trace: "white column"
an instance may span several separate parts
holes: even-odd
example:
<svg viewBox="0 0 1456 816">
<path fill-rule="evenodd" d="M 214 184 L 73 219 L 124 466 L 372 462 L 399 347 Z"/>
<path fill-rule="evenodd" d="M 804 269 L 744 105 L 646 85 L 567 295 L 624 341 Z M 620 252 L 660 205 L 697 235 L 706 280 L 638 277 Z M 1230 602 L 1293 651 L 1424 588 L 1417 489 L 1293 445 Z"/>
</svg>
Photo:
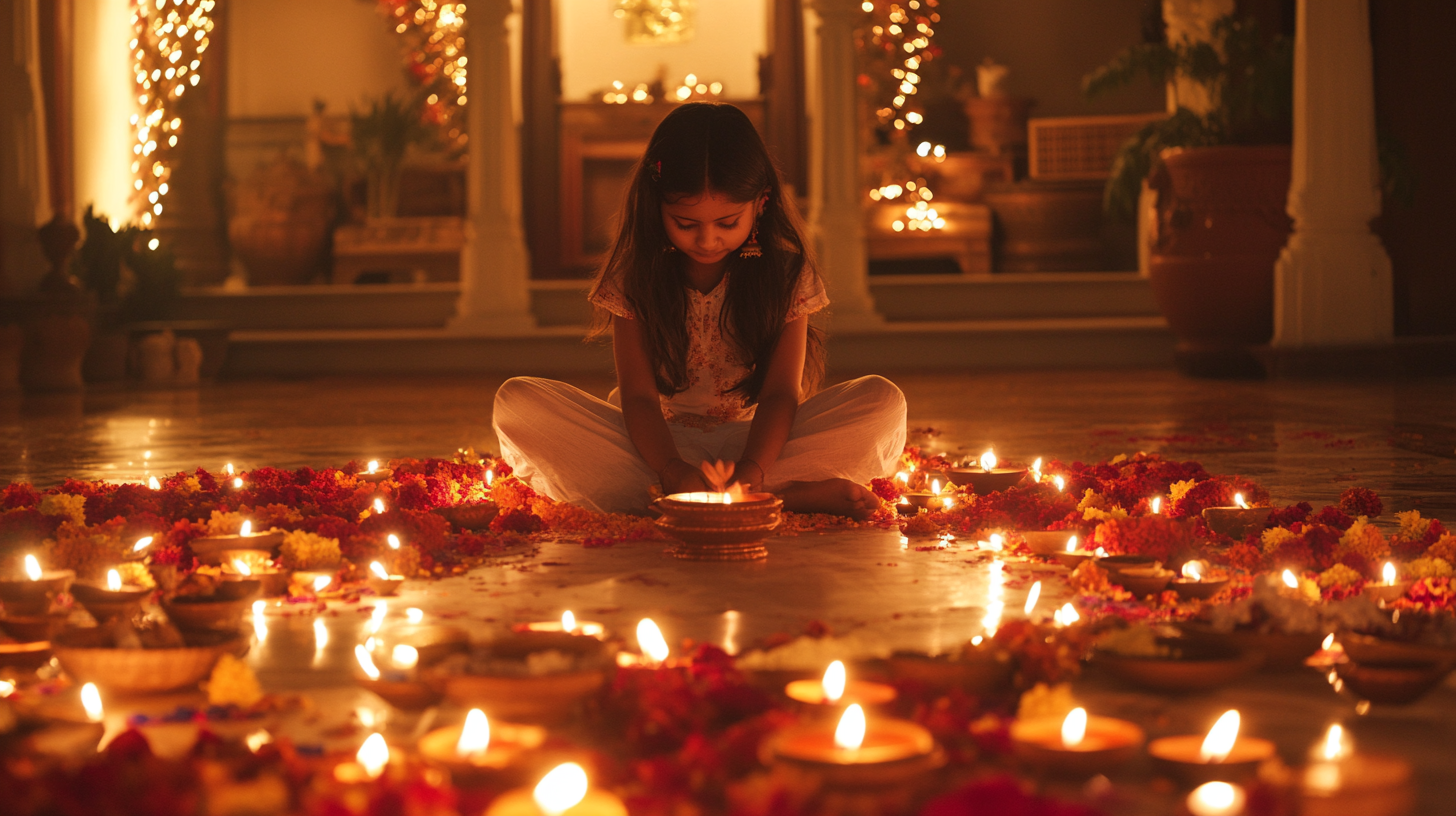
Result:
<svg viewBox="0 0 1456 816">
<path fill-rule="evenodd" d="M 469 55 L 467 97 L 469 136 L 469 162 L 467 171 L 468 211 L 465 226 L 466 241 L 461 263 L 461 295 L 449 328 L 463 332 L 500 335 L 532 331 L 536 328 L 528 297 L 529 265 L 522 220 L 519 143 L 512 96 L 514 80 L 507 17 L 514 12 L 512 0 L 474 0 L 468 8 L 467 51 Z"/>
<path fill-rule="evenodd" d="M 820 270 L 830 297 L 833 324 L 840 329 L 881 324 L 869 291 L 864 208 L 867 192 L 860 183 L 855 61 L 853 28 L 860 11 L 860 0 L 811 0 L 812 8 L 818 13 L 817 66 L 810 89 L 817 114 L 811 123 L 810 230 Z"/>
<path fill-rule="evenodd" d="M 1295 228 L 1275 268 L 1275 328 L 1272 346 L 1286 348 L 1388 344 L 1393 336 L 1393 298 L 1391 262 L 1369 224 L 1381 211 L 1376 153 L 1371 43 L 1368 26 L 1368 0 L 1299 0 L 1295 49 L 1293 167 L 1287 209 Z"/>
</svg>

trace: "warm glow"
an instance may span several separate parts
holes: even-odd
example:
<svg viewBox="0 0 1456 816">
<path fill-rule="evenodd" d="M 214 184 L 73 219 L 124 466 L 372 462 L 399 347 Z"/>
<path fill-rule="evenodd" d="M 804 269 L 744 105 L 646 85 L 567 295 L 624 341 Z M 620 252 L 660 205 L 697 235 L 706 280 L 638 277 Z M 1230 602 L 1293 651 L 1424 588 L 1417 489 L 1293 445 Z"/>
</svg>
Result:
<svg viewBox="0 0 1456 816">
<path fill-rule="evenodd" d="M 485 483 L 487 488 L 491 487 L 493 483 L 495 476 L 493 469 L 487 469 L 485 476 Z"/>
<path fill-rule="evenodd" d="M 1321 649 L 1327 651 L 1331 649 L 1335 642 L 1335 637 L 1334 633 L 1331 633 L 1326 636 L 1322 642 Z"/>
<path fill-rule="evenodd" d="M 488 720 L 484 712 L 477 708 L 469 711 L 465 720 L 456 748 L 457 755 L 464 757 L 486 753 L 490 740 L 490 729 Z"/>
<path fill-rule="evenodd" d="M 1206 763 L 1221 763 L 1228 755 L 1237 741 L 1240 724 L 1240 716 L 1237 710 L 1229 710 L 1222 715 L 1208 733 L 1200 749 L 1200 759 Z"/>
<path fill-rule="evenodd" d="M 372 504 L 373 512 L 377 514 L 381 514 L 385 512 L 385 504 L 381 498 L 375 498 Z"/>
<path fill-rule="evenodd" d="M 260 643 L 266 642 L 268 635 L 268 629 L 264 612 L 266 605 L 266 601 L 260 599 L 255 601 L 252 606 L 254 631 L 256 637 Z"/>
<path fill-rule="evenodd" d="M 1241 493 L 1236 493 L 1234 497 L 1234 502 L 1237 507 L 1244 509 L 1249 509 L 1249 506 Z"/>
<path fill-rule="evenodd" d="M 1024 614 L 1030 616 L 1035 608 L 1041 592 L 1041 581 L 1035 581 L 1028 593 L 1027 599 L 1024 606 Z"/>
<path fill-rule="evenodd" d="M 329 639 L 329 634 L 326 626 L 322 618 L 315 618 L 312 626 L 314 634 L 316 651 L 321 651 L 327 646 Z"/>
<path fill-rule="evenodd" d="M 1060 626 L 1069 626 L 1076 622 L 1080 619 L 1080 615 L 1071 603 L 1067 601 L 1054 615 L 1054 623 Z"/>
<path fill-rule="evenodd" d="M 1041 457 L 1037 457 L 1032 464 L 1031 468 L 1034 479 L 1035 482 L 1040 482 L 1042 477 L 1041 469 L 1043 461 Z"/>
<path fill-rule="evenodd" d="M 989 548 L 994 551 L 1001 551 L 1004 547 L 1004 537 L 997 533 L 992 533 L 989 537 Z"/>
<path fill-rule="evenodd" d="M 239 535 L 245 537 L 252 534 L 252 524 L 251 520 L 244 520 L 241 525 Z"/>
<path fill-rule="evenodd" d="M 1202 580 L 1202 572 L 1198 561 L 1188 561 L 1182 567 L 1181 571 L 1184 578 L 1191 581 L 1197 582 Z"/>
<path fill-rule="evenodd" d="M 1066 483 L 1064 477 L 1059 475 L 1053 477 L 1053 482 L 1059 492 L 1064 491 Z"/>
<path fill-rule="evenodd" d="M 412 624 L 418 624 L 422 622 L 424 615 L 423 610 L 416 608 L 408 608 L 406 611 L 406 617 L 408 622 Z"/>
<path fill-rule="evenodd" d="M 1161 509 L 1162 497 L 1153 497 L 1150 501 L 1150 510 L 1152 514 L 1159 514 Z"/>
<path fill-rule="evenodd" d="M 88 720 L 92 722 L 100 722 L 105 714 L 98 688 L 94 683 L 88 682 L 81 688 L 80 698 Z"/>
<path fill-rule="evenodd" d="M 864 712 L 860 704 L 851 704 L 844 712 L 835 731 L 835 745 L 839 748 L 849 750 L 857 750 L 862 746 L 865 736 L 867 726 Z"/>
<path fill-rule="evenodd" d="M 1066 552 L 1071 553 L 1075 552 L 1079 542 L 1078 536 L 1073 535 L 1068 538 L 1066 545 Z"/>
<path fill-rule="evenodd" d="M 998 461 L 993 450 L 989 450 L 980 457 L 980 465 L 983 470 L 988 472 L 993 470 L 996 466 Z"/>
<path fill-rule="evenodd" d="M 122 582 L 118 570 L 114 569 L 109 569 L 107 573 L 107 590 L 114 592 L 120 591 L 122 587 Z"/>
<path fill-rule="evenodd" d="M 234 559 L 232 562 L 232 566 L 237 573 L 243 576 L 251 576 L 251 569 L 247 563 L 241 559 Z"/>
<path fill-rule="evenodd" d="M 372 680 L 376 680 L 380 679 L 381 673 L 373 661 L 371 656 L 365 646 L 361 644 L 355 646 L 355 656 L 363 672 Z"/>
<path fill-rule="evenodd" d="M 387 534 L 387 542 L 390 548 L 396 550 L 400 549 L 401 545 L 399 537 L 395 534 Z"/>
<path fill-rule="evenodd" d="M 637 638 L 640 650 L 653 661 L 659 663 L 667 659 L 669 652 L 669 647 L 656 623 L 651 618 L 644 618 L 639 623 L 637 629 Z"/>
<path fill-rule="evenodd" d="M 327 575 L 316 576 L 312 585 L 314 592 L 318 592 L 328 587 L 332 580 L 332 577 Z"/>
<path fill-rule="evenodd" d="M 387 581 L 390 577 L 388 572 L 379 561 L 373 561 L 370 565 L 370 569 L 373 574 L 379 578 Z"/>
<path fill-rule="evenodd" d="M 0 699 L 9 698 L 15 691 L 15 682 L 7 680 L 0 680 Z"/>
<path fill-rule="evenodd" d="M 1327 731 L 1320 750 L 1320 756 L 1327 761 L 1334 761 L 1347 757 L 1354 752 L 1351 741 L 1343 728 L 1340 724 L 1332 724 Z"/>
<path fill-rule="evenodd" d="M 572 611 L 567 610 L 562 614 L 561 623 L 563 631 L 569 633 L 574 632 L 577 626 L 575 617 Z"/>
<path fill-rule="evenodd" d="M 1290 569 L 1284 569 L 1281 576 L 1284 584 L 1291 589 L 1298 589 L 1299 585 L 1298 579 Z"/>
<path fill-rule="evenodd" d="M 404 644 L 400 644 L 393 647 L 391 654 L 391 661 L 399 668 L 408 670 L 413 668 L 418 664 L 419 656 L 417 649 L 409 645 Z"/>
<path fill-rule="evenodd" d="M 377 779 L 383 772 L 389 762 L 390 754 L 389 748 L 382 734 L 375 733 L 366 739 L 356 755 L 357 760 L 363 767 L 370 779 Z"/>
<path fill-rule="evenodd" d="M 1397 577 L 1397 572 L 1393 562 L 1386 562 L 1383 567 L 1382 572 L 1383 581 L 1387 584 L 1395 584 Z"/>
<path fill-rule="evenodd" d="M 932 482 L 932 492 L 936 495 L 940 495 L 942 491 L 941 481 L 935 478 Z"/>
<path fill-rule="evenodd" d="M 37 558 L 32 554 L 27 554 L 24 558 L 24 567 L 26 574 L 31 581 L 39 581 L 43 573 Z"/>
<path fill-rule="evenodd" d="M 388 612 L 388 607 L 387 603 L 381 601 L 374 606 L 371 612 L 368 632 L 372 635 L 378 632 Z"/>
<path fill-rule="evenodd" d="M 847 674 L 843 662 L 837 660 L 828 665 L 821 682 L 825 698 L 829 702 L 836 702 L 842 698 L 847 684 Z"/>
<path fill-rule="evenodd" d="M 896 474 L 896 478 L 901 482 L 908 485 L 909 478 L 909 474 L 905 471 L 901 471 Z"/>
<path fill-rule="evenodd" d="M 140 552 L 152 544 L 155 538 L 151 536 L 147 536 L 139 539 L 134 546 L 133 552 Z"/>
<path fill-rule="evenodd" d="M 369 460 L 367 464 L 367 474 L 373 474 L 377 472 L 379 464 L 377 460 Z"/>
<path fill-rule="evenodd" d="M 585 770 L 577 763 L 564 763 L 551 770 L 542 778 L 533 791 L 533 797 L 538 807 L 549 816 L 557 816 L 581 802 L 586 796 L 589 784 Z"/>
<path fill-rule="evenodd" d="M 266 729 L 259 729 L 246 736 L 244 740 L 245 744 L 252 753 L 256 753 L 261 750 L 264 746 L 273 742 L 271 735 Z"/>
<path fill-rule="evenodd" d="M 236 489 L 241 489 L 244 483 L 242 477 L 237 477 L 233 479 L 232 486 Z"/>
<path fill-rule="evenodd" d="M 225 465 L 225 472 L 228 477 L 232 477 L 235 472 L 233 464 L 230 462 Z"/>
<path fill-rule="evenodd" d="M 1190 816 L 1237 816 L 1242 813 L 1246 797 L 1242 789 L 1235 785 L 1220 780 L 1199 785 L 1188 797 L 1186 802 Z"/>
<path fill-rule="evenodd" d="M 1085 736 L 1087 723 L 1087 714 L 1084 708 L 1078 707 L 1069 712 L 1063 722 L 1061 729 L 1061 737 L 1064 748 L 1073 748 L 1081 744 Z"/>
<path fill-rule="evenodd" d="M 161 490 L 161 485 L 159 481 L 156 476 L 151 476 L 148 481 L 148 485 L 149 489 L 154 490 Z"/>
</svg>

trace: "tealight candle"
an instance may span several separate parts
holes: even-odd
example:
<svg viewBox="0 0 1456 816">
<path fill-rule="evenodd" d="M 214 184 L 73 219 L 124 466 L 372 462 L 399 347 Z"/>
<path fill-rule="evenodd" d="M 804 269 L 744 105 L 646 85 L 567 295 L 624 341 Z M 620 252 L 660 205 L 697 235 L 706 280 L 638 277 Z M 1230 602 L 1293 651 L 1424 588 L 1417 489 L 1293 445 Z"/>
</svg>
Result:
<svg viewBox="0 0 1456 816">
<path fill-rule="evenodd" d="M 943 756 L 929 731 L 911 721 L 883 718 L 868 720 L 861 705 L 853 703 L 847 707 L 832 731 L 823 723 L 814 723 L 785 730 L 775 734 L 765 746 L 766 753 L 774 759 L 817 774 L 830 784 L 847 787 L 902 784 L 942 764 Z"/>
<path fill-rule="evenodd" d="M 1029 765 L 1047 770 L 1088 775 L 1102 772 L 1121 764 L 1136 755 L 1144 740 L 1143 731 L 1133 723 L 1109 717 L 1089 716 L 1084 708 L 1075 708 L 1063 718 L 1041 717 L 1014 721 L 1011 726 L 1010 734 L 1016 756 Z"/>
<path fill-rule="evenodd" d="M 1366 584 L 1363 590 L 1364 595 L 1372 600 L 1383 604 L 1393 602 L 1403 596 L 1412 584 L 1408 581 L 1399 581 L 1396 567 L 1392 562 L 1386 561 L 1382 570 L 1382 582 Z"/>
<path fill-rule="evenodd" d="M 1274 744 L 1267 740 L 1239 736 L 1240 718 L 1238 710 L 1230 710 L 1220 717 L 1204 739 L 1192 734 L 1160 738 L 1149 744 L 1148 753 L 1171 772 L 1189 782 L 1199 783 L 1218 779 L 1251 777 L 1258 765 L 1276 755 Z"/>
<path fill-rule="evenodd" d="M 1300 782 L 1302 803 L 1301 812 L 1307 816 L 1337 816 L 1341 814 L 1356 813 L 1366 816 L 1395 816 L 1409 812 L 1414 794 L 1410 787 L 1411 768 L 1408 762 L 1398 757 L 1358 753 L 1344 728 L 1334 723 L 1311 752 L 1311 761 L 1302 772 Z"/>
<path fill-rule="evenodd" d="M 1171 583 L 1174 590 L 1181 598 L 1204 599 L 1214 596 L 1227 585 L 1228 579 L 1208 580 L 1206 576 L 1209 568 L 1207 561 L 1191 560 L 1182 564 L 1180 577 L 1174 578 Z"/>
<path fill-rule="evenodd" d="M 1223 781 L 1216 781 L 1203 784 L 1190 793 L 1186 800 L 1186 805 L 1191 816 L 1240 816 L 1244 811 L 1246 795 L 1241 787 Z"/>
<path fill-rule="evenodd" d="M 1262 529 L 1272 510 L 1270 507 L 1251 507 L 1244 499 L 1242 493 L 1235 493 L 1233 505 L 1206 508 L 1202 514 L 1207 525 L 1213 532 L 1239 540 L 1244 539 L 1250 532 Z"/>
<path fill-rule="evenodd" d="M 487 810 L 485 816 L 627 816 L 628 811 L 621 800 L 609 792 L 591 788 L 585 769 L 575 763 L 563 763 L 547 773 L 533 789 L 520 788 L 508 791 L 495 799 Z"/>
<path fill-rule="evenodd" d="M 897 694 L 893 687 L 885 684 L 859 680 L 848 680 L 844 662 L 836 660 L 831 663 L 820 680 L 798 680 L 790 682 L 785 688 L 785 693 L 790 699 L 813 706 L 829 706 L 854 703 L 866 705 L 880 705 L 893 701 Z"/>
<path fill-rule="evenodd" d="M 599 622 L 577 620 L 572 610 L 566 610 L 559 621 L 547 621 L 531 622 L 519 625 L 515 628 L 519 631 L 550 632 L 562 632 L 601 639 L 605 638 L 606 630 L 604 624 Z"/>
<path fill-rule="evenodd" d="M 523 752 L 540 747 L 545 742 L 546 730 L 538 726 L 492 723 L 480 708 L 470 710 L 463 724 L 442 727 L 434 730 L 422 737 L 419 744 L 420 751 L 427 759 L 448 768 L 454 777 L 478 775 L 502 770 L 515 763 Z"/>
</svg>

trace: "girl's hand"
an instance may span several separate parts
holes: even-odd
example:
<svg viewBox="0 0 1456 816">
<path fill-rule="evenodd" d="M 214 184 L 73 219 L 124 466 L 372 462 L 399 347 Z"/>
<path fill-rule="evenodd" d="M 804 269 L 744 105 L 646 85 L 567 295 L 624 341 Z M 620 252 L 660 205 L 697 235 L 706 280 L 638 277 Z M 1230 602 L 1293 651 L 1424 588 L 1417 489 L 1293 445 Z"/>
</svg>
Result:
<svg viewBox="0 0 1456 816">
<path fill-rule="evenodd" d="M 745 492 L 757 492 L 761 490 L 764 477 L 764 472 L 761 466 L 752 459 L 745 458 L 740 460 L 734 465 L 731 482 L 742 485 Z"/>
<path fill-rule="evenodd" d="M 671 460 L 658 475 L 660 484 L 664 493 L 668 495 L 685 492 L 706 492 L 711 490 L 701 470 L 687 463 L 679 457 Z"/>
</svg>

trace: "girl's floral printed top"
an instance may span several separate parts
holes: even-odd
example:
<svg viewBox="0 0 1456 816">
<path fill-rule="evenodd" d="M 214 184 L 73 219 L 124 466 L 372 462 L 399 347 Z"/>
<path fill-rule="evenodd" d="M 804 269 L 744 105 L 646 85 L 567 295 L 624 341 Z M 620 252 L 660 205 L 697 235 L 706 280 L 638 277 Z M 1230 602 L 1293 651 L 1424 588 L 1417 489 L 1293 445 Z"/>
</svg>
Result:
<svg viewBox="0 0 1456 816">
<path fill-rule="evenodd" d="M 727 392 L 750 372 L 748 367 L 739 359 L 737 349 L 723 335 L 720 319 L 727 291 L 727 275 L 707 294 L 688 287 L 688 312 L 687 317 L 689 344 L 687 359 L 688 383 L 686 390 L 674 395 L 661 397 L 663 413 L 668 422 L 693 427 L 706 428 L 733 421 L 747 421 L 753 417 L 755 406 L 744 404 L 742 397 Z M 816 274 L 805 271 L 786 316 L 786 322 L 817 312 L 830 303 L 822 282 Z M 608 280 L 591 300 L 593 304 L 619 317 L 635 320 L 635 316 L 616 283 Z"/>
</svg>

